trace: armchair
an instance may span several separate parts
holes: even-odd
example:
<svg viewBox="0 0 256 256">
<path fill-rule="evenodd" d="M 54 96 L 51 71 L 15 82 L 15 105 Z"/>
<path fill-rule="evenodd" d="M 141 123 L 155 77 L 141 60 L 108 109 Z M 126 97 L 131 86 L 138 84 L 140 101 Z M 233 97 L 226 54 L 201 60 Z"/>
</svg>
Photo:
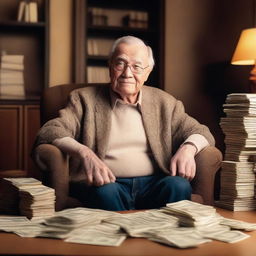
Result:
<svg viewBox="0 0 256 256">
<path fill-rule="evenodd" d="M 41 176 L 44 184 L 48 185 L 54 188 L 56 193 L 56 210 L 60 210 L 66 207 L 72 207 L 79 206 L 80 202 L 76 199 L 71 197 L 69 191 L 70 186 L 69 173 L 69 157 L 61 152 L 58 148 L 50 144 L 40 144 L 35 151 L 35 160 L 41 171 Z M 207 147 L 197 154 L 195 159 L 197 168 L 196 175 L 191 183 L 193 191 L 192 198 L 193 201 L 199 202 L 210 205 L 213 205 L 214 199 L 214 185 L 215 175 L 220 166 L 222 159 L 222 154 L 216 147 L 210 146 Z M 58 115 L 58 110 L 64 107 L 67 101 L 69 93 L 74 89 L 82 87 L 87 85 L 81 84 L 68 84 L 53 87 L 45 90 L 42 96 L 41 105 L 41 122 L 42 124 Z M 40 159 L 40 163 L 36 160 L 36 159 Z"/>
</svg>

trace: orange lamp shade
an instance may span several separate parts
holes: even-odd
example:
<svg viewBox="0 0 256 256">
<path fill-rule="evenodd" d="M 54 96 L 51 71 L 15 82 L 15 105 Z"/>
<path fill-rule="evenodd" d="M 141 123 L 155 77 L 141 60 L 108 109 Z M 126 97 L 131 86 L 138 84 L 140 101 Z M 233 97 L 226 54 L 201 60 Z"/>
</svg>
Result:
<svg viewBox="0 0 256 256">
<path fill-rule="evenodd" d="M 231 64 L 236 65 L 253 65 L 255 64 L 256 56 L 256 28 L 249 28 L 251 29 L 246 29 L 242 31 L 237 45 L 231 61 Z"/>
</svg>

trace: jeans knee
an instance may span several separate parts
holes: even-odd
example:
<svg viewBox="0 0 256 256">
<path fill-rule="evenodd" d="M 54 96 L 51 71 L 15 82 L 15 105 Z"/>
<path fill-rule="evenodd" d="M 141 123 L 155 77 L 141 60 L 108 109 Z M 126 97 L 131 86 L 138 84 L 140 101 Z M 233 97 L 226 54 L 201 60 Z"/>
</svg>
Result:
<svg viewBox="0 0 256 256">
<path fill-rule="evenodd" d="M 117 183 L 111 183 L 100 186 L 92 186 L 90 189 L 91 194 L 92 194 L 99 200 L 104 199 L 102 200 L 106 200 L 113 199 L 118 193 L 118 188 L 116 184 Z"/>
<path fill-rule="evenodd" d="M 90 187 L 88 195 L 89 195 L 89 198 L 86 203 L 87 207 L 96 208 L 107 210 L 121 211 L 131 209 L 127 205 L 128 200 L 128 196 L 124 195 L 124 192 L 118 183 L 110 183 L 102 186 L 96 187 L 97 186 Z"/>
<path fill-rule="evenodd" d="M 167 176 L 169 177 L 165 177 L 163 181 L 163 186 L 170 191 L 175 191 L 175 193 L 180 194 L 191 194 L 192 190 L 190 183 L 187 179 L 177 176 Z"/>
</svg>

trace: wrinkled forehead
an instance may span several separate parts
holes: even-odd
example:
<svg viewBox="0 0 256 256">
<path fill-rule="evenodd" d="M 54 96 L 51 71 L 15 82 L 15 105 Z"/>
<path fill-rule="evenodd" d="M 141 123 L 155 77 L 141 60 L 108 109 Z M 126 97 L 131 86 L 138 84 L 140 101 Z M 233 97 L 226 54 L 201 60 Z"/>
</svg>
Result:
<svg viewBox="0 0 256 256">
<path fill-rule="evenodd" d="M 120 59 L 126 60 L 128 62 L 139 62 L 145 64 L 147 64 L 149 59 L 148 50 L 146 45 L 138 43 L 130 44 L 124 43 L 122 43 L 117 46 L 115 51 L 113 55 L 113 60 Z"/>
</svg>

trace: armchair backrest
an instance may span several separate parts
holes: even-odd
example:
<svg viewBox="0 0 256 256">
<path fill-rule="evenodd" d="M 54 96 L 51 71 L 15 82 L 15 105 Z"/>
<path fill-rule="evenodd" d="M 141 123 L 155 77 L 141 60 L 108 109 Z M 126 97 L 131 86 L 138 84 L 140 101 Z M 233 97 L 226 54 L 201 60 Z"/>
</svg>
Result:
<svg viewBox="0 0 256 256">
<path fill-rule="evenodd" d="M 71 91 L 75 89 L 87 86 L 86 84 L 62 84 L 64 85 L 59 85 L 47 88 L 44 90 L 41 96 L 40 109 L 41 121 L 41 125 L 42 125 L 49 120 L 58 116 L 58 111 L 63 108 L 64 108 L 67 103 L 68 98 Z"/>
<path fill-rule="evenodd" d="M 44 89 L 44 90 L 41 96 L 40 107 L 40 119 L 41 125 L 42 125 L 49 120 L 54 118 L 58 116 L 58 114 L 59 110 L 65 107 L 67 103 L 69 96 L 69 95 L 73 90 L 84 87 L 91 86 L 108 86 L 108 83 L 91 84 L 77 83 L 72 83 L 68 84 L 63 84 L 51 87 Z"/>
</svg>

